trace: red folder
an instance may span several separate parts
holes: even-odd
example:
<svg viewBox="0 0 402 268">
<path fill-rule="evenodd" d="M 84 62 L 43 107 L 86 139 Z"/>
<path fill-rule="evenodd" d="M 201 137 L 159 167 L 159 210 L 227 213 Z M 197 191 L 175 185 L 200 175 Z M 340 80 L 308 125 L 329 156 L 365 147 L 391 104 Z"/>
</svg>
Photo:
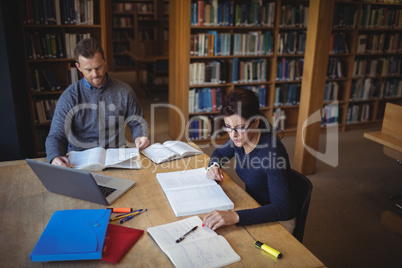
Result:
<svg viewBox="0 0 402 268">
<path fill-rule="evenodd" d="M 113 263 L 118 263 L 120 260 L 129 250 L 136 242 L 140 238 L 145 231 L 126 227 L 113 224 L 109 224 L 107 230 L 102 256 L 102 260 Z"/>
</svg>

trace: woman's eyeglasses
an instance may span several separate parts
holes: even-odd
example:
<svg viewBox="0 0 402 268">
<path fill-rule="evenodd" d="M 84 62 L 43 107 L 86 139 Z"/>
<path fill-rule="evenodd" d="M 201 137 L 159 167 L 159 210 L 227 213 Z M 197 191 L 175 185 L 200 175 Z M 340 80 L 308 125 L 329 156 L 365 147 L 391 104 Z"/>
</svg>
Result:
<svg viewBox="0 0 402 268">
<path fill-rule="evenodd" d="M 250 128 L 254 121 L 251 121 L 248 127 L 240 127 L 232 128 L 228 126 L 223 126 L 222 129 L 224 131 L 230 133 L 233 131 L 237 133 L 238 134 L 243 134 L 247 132 Z"/>
</svg>

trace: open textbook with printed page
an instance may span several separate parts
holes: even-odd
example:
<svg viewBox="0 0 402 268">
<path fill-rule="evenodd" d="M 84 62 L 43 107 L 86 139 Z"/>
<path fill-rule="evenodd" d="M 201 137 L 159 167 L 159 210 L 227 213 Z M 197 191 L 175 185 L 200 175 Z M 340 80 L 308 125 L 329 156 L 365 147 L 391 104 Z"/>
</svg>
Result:
<svg viewBox="0 0 402 268">
<path fill-rule="evenodd" d="M 112 148 L 106 149 L 102 147 L 97 147 L 82 151 L 71 151 L 67 154 L 70 161 L 70 167 L 77 169 L 91 171 L 101 171 L 107 168 L 116 168 L 137 169 L 141 168 L 139 151 L 138 148 Z"/>
<path fill-rule="evenodd" d="M 221 187 L 217 183 L 217 182 L 207 177 L 205 168 L 204 168 L 173 172 L 159 173 L 155 175 L 164 192 L 169 202 L 176 217 L 201 214 L 216 210 L 228 210 L 234 208 L 234 204 L 225 193 Z"/>
<path fill-rule="evenodd" d="M 152 237 L 158 245 L 176 267 L 194 267 L 206 268 L 211 267 L 221 267 L 241 260 L 240 256 L 235 252 L 226 239 L 207 227 L 202 227 L 202 221 L 198 216 L 194 216 L 182 220 L 158 226 L 148 228 L 147 231 Z M 175 241 L 194 227 L 197 226 L 197 229 L 186 236 L 185 239 L 178 243 Z"/>
<path fill-rule="evenodd" d="M 203 153 L 203 152 L 182 141 L 165 141 L 163 144 L 159 143 L 154 143 L 140 152 L 151 160 L 157 164 L 164 162 L 182 158 L 192 156 Z"/>
</svg>

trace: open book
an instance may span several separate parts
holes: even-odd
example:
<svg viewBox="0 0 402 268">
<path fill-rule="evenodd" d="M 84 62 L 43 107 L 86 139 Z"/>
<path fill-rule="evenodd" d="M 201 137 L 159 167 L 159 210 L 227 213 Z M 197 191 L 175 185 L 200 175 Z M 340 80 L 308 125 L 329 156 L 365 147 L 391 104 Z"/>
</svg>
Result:
<svg viewBox="0 0 402 268">
<path fill-rule="evenodd" d="M 200 218 L 194 215 L 193 217 L 167 224 L 148 228 L 147 231 L 152 237 L 158 245 L 169 258 L 173 264 L 177 267 L 221 267 L 235 262 L 240 261 L 240 257 L 232 248 L 225 238 L 219 235 L 207 227 L 202 227 L 202 222 Z M 199 227 L 184 238 L 179 244 L 175 242 L 178 238 L 182 236 L 197 225 Z"/>
<path fill-rule="evenodd" d="M 207 178 L 205 168 L 173 172 L 161 173 L 155 174 L 169 202 L 176 217 L 201 214 L 216 210 L 226 210 L 233 209 L 234 205 L 219 185 L 214 180 Z"/>
<path fill-rule="evenodd" d="M 195 155 L 204 153 L 203 152 L 182 141 L 166 141 L 162 144 L 158 143 L 153 144 L 141 151 L 141 153 L 157 164 L 164 162 Z"/>
<path fill-rule="evenodd" d="M 102 147 L 97 147 L 82 151 L 71 151 L 67 154 L 70 161 L 70 167 L 77 169 L 91 171 L 101 171 L 106 168 L 118 168 L 137 169 L 141 169 L 140 161 L 140 157 L 138 148 L 113 148 L 105 149 Z"/>
</svg>

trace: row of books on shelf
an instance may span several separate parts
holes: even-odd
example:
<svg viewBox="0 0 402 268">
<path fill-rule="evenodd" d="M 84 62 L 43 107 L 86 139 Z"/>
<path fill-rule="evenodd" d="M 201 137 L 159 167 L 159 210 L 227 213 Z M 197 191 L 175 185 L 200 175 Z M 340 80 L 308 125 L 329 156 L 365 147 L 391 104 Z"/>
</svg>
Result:
<svg viewBox="0 0 402 268">
<path fill-rule="evenodd" d="M 260 32 L 254 31 L 256 32 L 250 32 L 242 34 L 238 33 L 234 33 L 233 43 L 234 41 L 233 50 L 233 56 L 246 55 L 269 55 L 273 53 L 273 36 L 270 31 L 264 32 Z"/>
<path fill-rule="evenodd" d="M 228 77 L 227 74 L 228 63 L 225 61 L 214 61 L 210 62 L 196 62 L 190 63 L 190 77 L 189 81 L 190 85 L 217 84 L 226 83 Z"/>
<path fill-rule="evenodd" d="M 134 20 L 132 16 L 115 16 L 111 19 L 113 19 L 113 27 L 133 27 L 134 25 Z"/>
<path fill-rule="evenodd" d="M 354 123 L 365 122 L 369 121 L 370 115 L 370 104 L 353 104 L 348 106 L 347 112 L 346 123 L 351 124 L 349 123 Z"/>
<path fill-rule="evenodd" d="M 366 100 L 379 97 L 379 98 L 402 97 L 402 79 L 387 79 L 383 81 L 376 79 L 360 79 L 353 83 L 352 85 L 350 97 L 353 100 Z"/>
<path fill-rule="evenodd" d="M 349 51 L 346 39 L 346 35 L 343 33 L 333 33 L 331 34 L 330 45 L 330 50 L 329 48 L 330 53 L 336 54 L 343 53 L 349 53 Z"/>
<path fill-rule="evenodd" d="M 303 27 L 301 28 L 307 27 L 308 19 L 309 7 L 302 4 L 298 5 L 283 5 L 281 8 L 279 24 L 280 27 Z"/>
<path fill-rule="evenodd" d="M 130 44 L 127 42 L 124 42 L 120 43 L 115 43 L 113 46 L 113 52 L 114 54 L 123 53 L 127 53 L 130 49 Z"/>
<path fill-rule="evenodd" d="M 401 9 L 398 9 L 380 6 L 364 5 L 362 10 L 360 28 L 397 28 L 402 27 L 402 18 Z"/>
<path fill-rule="evenodd" d="M 277 63 L 277 72 L 276 81 L 288 81 L 301 80 L 303 75 L 303 73 L 304 59 L 291 59 L 281 58 Z"/>
<path fill-rule="evenodd" d="M 71 65 L 71 63 L 67 63 L 68 77 L 68 81 L 69 85 L 70 85 L 76 82 L 82 78 L 83 76 L 81 72 L 79 71 L 77 67 Z"/>
<path fill-rule="evenodd" d="M 340 85 L 336 82 L 326 82 L 325 86 L 324 95 L 324 102 L 329 102 L 338 100 L 339 86 Z"/>
<path fill-rule="evenodd" d="M 358 36 L 358 40 L 356 52 L 359 53 L 384 53 L 382 52 L 391 53 L 398 53 L 402 52 L 402 35 L 399 33 L 391 33 L 387 34 L 381 33 L 383 34 L 361 34 Z"/>
<path fill-rule="evenodd" d="M 76 44 L 82 39 L 91 37 L 90 33 L 83 34 L 79 33 L 72 34 L 68 33 L 64 33 L 64 41 L 62 34 L 54 33 L 42 33 L 36 32 L 32 33 L 26 33 L 26 46 L 28 59 L 44 59 L 67 58 L 74 58 L 74 51 Z"/>
<path fill-rule="evenodd" d="M 321 126 L 329 126 L 338 124 L 339 112 L 339 107 L 336 105 L 327 105 L 322 108 L 321 117 Z"/>
<path fill-rule="evenodd" d="M 263 82 L 267 81 L 268 62 L 267 59 L 243 60 L 239 60 L 239 58 L 233 58 L 232 65 L 232 83 L 246 83 L 259 82 Z"/>
<path fill-rule="evenodd" d="M 210 112 L 214 112 L 219 111 L 222 107 L 222 103 L 221 88 L 203 88 L 201 89 L 190 89 L 189 94 L 189 113 Z"/>
<path fill-rule="evenodd" d="M 355 78 L 367 76 L 379 76 L 400 75 L 401 73 L 402 59 L 397 57 L 393 57 L 385 58 L 382 57 L 377 59 L 357 59 L 354 61 L 353 70 L 352 76 Z"/>
<path fill-rule="evenodd" d="M 134 68 L 135 64 L 134 60 L 130 57 L 125 55 L 119 56 L 114 55 L 113 60 L 113 64 L 114 68 L 118 69 L 133 68 Z"/>
<path fill-rule="evenodd" d="M 52 69 L 39 69 L 35 68 L 37 69 L 28 69 L 29 81 L 29 86 L 31 91 L 33 92 L 54 91 L 60 91 L 61 89 L 60 83 L 58 81 Z"/>
<path fill-rule="evenodd" d="M 142 12 L 153 12 L 154 10 L 154 4 L 152 3 L 135 3 L 125 2 L 122 2 L 118 3 L 114 3 L 112 4 L 112 8 L 114 12 L 135 12 L 133 11 Z"/>
<path fill-rule="evenodd" d="M 379 97 L 378 96 L 379 84 L 379 80 L 373 79 L 367 78 L 369 79 L 359 79 L 353 83 L 351 88 L 350 95 L 350 99 L 353 100 L 367 100 L 375 98 Z"/>
<path fill-rule="evenodd" d="M 284 130 L 285 128 L 285 126 L 286 114 L 284 110 L 280 108 L 276 108 L 273 112 L 272 115 L 272 125 L 274 128 L 275 129 L 279 129 Z"/>
<path fill-rule="evenodd" d="M 380 96 L 381 98 L 398 97 L 402 97 L 402 80 L 400 79 L 388 79 L 384 81 L 383 81 L 380 86 Z"/>
<path fill-rule="evenodd" d="M 24 24 L 33 25 L 90 25 L 94 24 L 94 0 L 25 0 L 25 4 L 22 4 L 24 20 Z"/>
<path fill-rule="evenodd" d="M 283 84 L 283 85 L 277 86 L 275 92 L 275 99 L 274 106 L 291 105 L 298 105 L 300 101 L 301 84 Z"/>
<path fill-rule="evenodd" d="M 278 50 L 278 54 L 304 54 L 305 51 L 306 33 L 305 31 L 299 32 L 294 31 L 292 32 L 287 32 L 279 33 L 278 36 L 277 44 Z"/>
<path fill-rule="evenodd" d="M 35 130 L 34 136 L 35 142 L 34 141 L 35 147 L 35 151 L 39 153 L 40 154 L 45 154 L 45 142 L 48 134 L 46 131 L 42 130 Z"/>
<path fill-rule="evenodd" d="M 188 138 L 191 140 L 205 140 L 209 138 L 217 138 L 221 137 L 224 132 L 222 129 L 224 122 L 222 118 L 220 117 L 209 115 L 195 115 L 191 116 L 188 122 Z"/>
<path fill-rule="evenodd" d="M 357 24 L 358 14 L 357 10 L 358 11 L 356 6 L 352 6 L 336 5 L 334 10 L 333 21 L 333 28 L 355 28 Z"/>
<path fill-rule="evenodd" d="M 226 56 L 230 55 L 231 41 L 231 35 L 228 33 L 218 33 L 215 31 L 208 31 L 207 33 L 203 33 L 193 34 L 190 35 L 190 56 Z"/>
<path fill-rule="evenodd" d="M 35 120 L 35 122 L 40 124 L 47 123 L 51 122 L 52 118 L 53 117 L 57 102 L 57 99 L 45 99 L 43 100 L 34 100 Z"/>
<path fill-rule="evenodd" d="M 275 3 L 273 2 L 252 1 L 244 3 L 235 3 L 232 1 L 223 1 L 213 0 L 209 1 L 199 0 L 191 4 L 191 26 L 260 26 L 273 27 L 275 23 Z"/>
<path fill-rule="evenodd" d="M 327 70 L 327 78 L 330 79 L 342 78 L 343 76 L 342 67 L 342 63 L 340 59 L 336 58 L 329 58 Z"/>
</svg>

